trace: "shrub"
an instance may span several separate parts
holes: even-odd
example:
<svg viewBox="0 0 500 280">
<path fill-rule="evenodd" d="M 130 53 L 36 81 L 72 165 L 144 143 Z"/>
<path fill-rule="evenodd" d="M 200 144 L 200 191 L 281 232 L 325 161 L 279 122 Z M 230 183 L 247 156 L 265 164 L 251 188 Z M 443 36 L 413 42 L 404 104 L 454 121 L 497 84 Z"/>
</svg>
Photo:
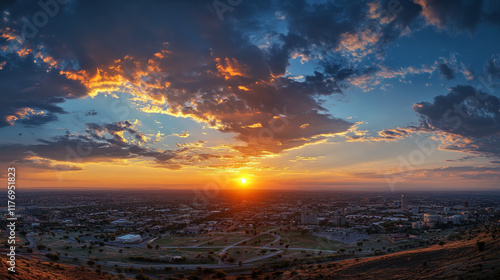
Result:
<svg viewBox="0 0 500 280">
<path fill-rule="evenodd" d="M 220 270 L 216 271 L 215 272 L 215 278 L 222 278 L 226 277 L 226 273 L 224 271 Z"/>
<path fill-rule="evenodd" d="M 52 261 L 58 261 L 60 258 L 58 254 L 53 252 L 45 255 Z"/>
</svg>

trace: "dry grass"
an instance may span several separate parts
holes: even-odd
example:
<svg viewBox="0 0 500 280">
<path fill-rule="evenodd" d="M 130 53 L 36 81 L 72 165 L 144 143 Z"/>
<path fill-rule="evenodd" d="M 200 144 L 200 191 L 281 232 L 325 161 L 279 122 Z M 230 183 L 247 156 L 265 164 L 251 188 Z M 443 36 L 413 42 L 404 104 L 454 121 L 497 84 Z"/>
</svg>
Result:
<svg viewBox="0 0 500 280">
<path fill-rule="evenodd" d="M 401 252 L 383 256 L 366 258 L 355 260 L 347 260 L 316 265 L 307 265 L 291 268 L 279 276 L 270 272 L 264 273 L 256 279 L 263 279 L 267 276 L 271 279 L 387 279 L 500 279 L 500 238 L 493 239 L 490 234 L 482 234 L 472 239 L 450 242 L 444 246 L 436 245 L 426 248 Z M 477 240 L 485 241 L 486 245 L 484 251 L 478 251 Z"/>
<path fill-rule="evenodd" d="M 117 279 L 116 276 L 100 274 L 94 271 L 87 269 L 82 270 L 82 268 L 68 265 L 47 262 L 32 258 L 16 257 L 16 272 L 12 273 L 7 270 L 8 266 L 6 260 L 5 252 L 1 252 L 0 262 L 1 260 L 0 271 L 0 279 L 11 280 L 17 279 L 22 280 L 44 280 L 65 279 L 94 280 Z"/>
</svg>

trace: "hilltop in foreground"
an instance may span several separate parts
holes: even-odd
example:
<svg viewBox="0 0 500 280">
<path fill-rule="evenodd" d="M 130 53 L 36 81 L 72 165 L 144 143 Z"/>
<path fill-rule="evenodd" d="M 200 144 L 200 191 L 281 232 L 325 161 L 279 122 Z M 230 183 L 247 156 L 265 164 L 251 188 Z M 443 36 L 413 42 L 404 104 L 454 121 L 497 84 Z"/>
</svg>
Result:
<svg viewBox="0 0 500 280">
<path fill-rule="evenodd" d="M 433 246 L 426 248 L 396 253 L 388 255 L 368 258 L 346 260 L 337 262 L 299 266 L 286 271 L 276 272 L 257 273 L 261 279 L 379 279 L 500 279 L 500 244 L 498 236 L 500 232 L 488 230 L 473 238 L 464 236 L 464 240 L 452 241 L 447 244 Z M 235 277 L 233 279 L 245 279 Z"/>
</svg>

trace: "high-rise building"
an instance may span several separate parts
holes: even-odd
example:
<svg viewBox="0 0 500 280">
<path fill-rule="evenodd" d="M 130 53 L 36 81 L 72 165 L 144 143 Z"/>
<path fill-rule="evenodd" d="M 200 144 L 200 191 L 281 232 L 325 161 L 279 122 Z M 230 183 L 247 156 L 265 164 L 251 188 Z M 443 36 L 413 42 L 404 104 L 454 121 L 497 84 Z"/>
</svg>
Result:
<svg viewBox="0 0 500 280">
<path fill-rule="evenodd" d="M 407 203 L 407 198 L 405 194 L 404 193 L 401 197 L 401 209 L 402 211 L 406 211 L 408 206 Z"/>
<path fill-rule="evenodd" d="M 342 215 L 338 215 L 337 217 L 336 215 L 332 221 L 332 223 L 336 226 L 344 226 L 346 223 L 346 217 Z"/>
</svg>

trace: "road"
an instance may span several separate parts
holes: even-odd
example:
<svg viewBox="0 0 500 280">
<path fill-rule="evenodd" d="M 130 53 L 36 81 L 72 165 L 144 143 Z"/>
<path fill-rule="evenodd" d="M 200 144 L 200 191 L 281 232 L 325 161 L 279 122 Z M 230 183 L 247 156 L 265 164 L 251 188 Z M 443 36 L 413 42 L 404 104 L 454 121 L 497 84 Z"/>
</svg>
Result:
<svg viewBox="0 0 500 280">
<path fill-rule="evenodd" d="M 276 229 L 272 229 L 265 232 L 262 232 L 259 234 L 250 238 L 245 239 L 227 246 L 223 249 L 221 251 L 219 254 L 219 256 L 220 256 L 224 255 L 226 251 L 232 248 L 241 243 L 251 240 L 260 236 L 264 234 L 270 234 L 276 237 L 276 239 L 272 242 L 271 243 L 279 241 L 281 237 L 278 235 L 271 234 L 270 232 L 280 229 L 278 228 L 274 228 Z"/>
</svg>

